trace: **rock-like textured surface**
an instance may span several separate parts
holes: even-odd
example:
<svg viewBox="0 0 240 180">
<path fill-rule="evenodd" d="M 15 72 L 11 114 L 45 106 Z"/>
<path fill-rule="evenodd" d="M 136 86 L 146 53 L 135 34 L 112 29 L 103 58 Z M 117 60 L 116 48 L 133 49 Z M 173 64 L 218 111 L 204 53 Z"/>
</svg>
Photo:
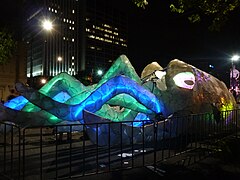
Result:
<svg viewBox="0 0 240 180">
<path fill-rule="evenodd" d="M 229 91 L 227 87 L 224 82 L 209 74 L 197 68 L 178 59 L 173 59 L 168 65 L 166 69 L 166 75 L 156 80 L 155 79 L 156 87 L 154 94 L 158 94 L 159 99 L 163 102 L 164 108 L 164 116 L 176 113 L 180 115 L 195 113 L 200 113 L 213 112 L 213 108 L 216 108 L 220 111 L 224 111 L 233 109 L 237 107 L 236 101 L 233 96 Z M 152 65 L 147 65 L 144 71 L 150 74 L 156 70 L 156 66 Z M 162 86 L 166 86 L 166 89 L 163 90 Z M 153 79 L 152 80 L 156 78 L 156 77 L 149 77 Z M 160 90 L 158 93 L 156 89 Z"/>
</svg>

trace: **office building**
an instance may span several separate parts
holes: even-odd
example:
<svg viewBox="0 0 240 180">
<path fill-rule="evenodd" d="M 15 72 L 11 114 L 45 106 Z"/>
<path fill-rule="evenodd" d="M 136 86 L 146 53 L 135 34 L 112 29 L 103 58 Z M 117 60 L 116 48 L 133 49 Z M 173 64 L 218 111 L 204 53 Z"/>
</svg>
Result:
<svg viewBox="0 0 240 180">
<path fill-rule="evenodd" d="M 126 13 L 120 10 L 115 8 L 111 5 L 112 1 L 108 0 L 46 0 L 40 1 L 26 0 L 24 6 L 24 19 L 23 38 L 28 44 L 27 75 L 29 77 L 34 76 L 54 76 L 61 72 L 67 72 L 72 75 L 75 75 L 82 71 L 90 71 L 94 73 L 98 68 L 102 68 L 105 70 L 110 67 L 112 63 L 119 55 L 127 53 L 127 43 L 128 21 Z M 44 22 L 47 27 L 43 28 Z"/>
</svg>

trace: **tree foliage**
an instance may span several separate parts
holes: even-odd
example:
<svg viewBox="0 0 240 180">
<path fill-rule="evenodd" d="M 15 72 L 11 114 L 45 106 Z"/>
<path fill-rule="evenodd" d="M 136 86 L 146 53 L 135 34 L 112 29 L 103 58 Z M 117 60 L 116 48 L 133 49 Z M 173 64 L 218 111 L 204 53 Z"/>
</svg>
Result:
<svg viewBox="0 0 240 180">
<path fill-rule="evenodd" d="M 147 6 L 148 4 L 147 0 L 132 0 L 138 7 L 145 8 L 146 4 Z"/>
<path fill-rule="evenodd" d="M 203 17 L 207 17 L 211 18 L 211 24 L 209 25 L 209 29 L 212 30 L 220 30 L 221 27 L 226 23 L 233 12 L 237 12 L 238 9 L 239 11 L 240 4 L 240 0 L 172 0 L 169 6 L 171 11 L 174 12 L 182 14 L 184 13 L 189 15 L 188 16 L 189 21 L 193 23 L 200 22 Z M 145 8 L 148 3 L 146 0 L 133 0 L 134 3 L 139 7 Z"/>
<path fill-rule="evenodd" d="M 1 29 L 0 32 L 0 64 L 5 64 L 13 54 L 16 46 L 16 43 L 11 33 L 6 29 Z"/>
</svg>

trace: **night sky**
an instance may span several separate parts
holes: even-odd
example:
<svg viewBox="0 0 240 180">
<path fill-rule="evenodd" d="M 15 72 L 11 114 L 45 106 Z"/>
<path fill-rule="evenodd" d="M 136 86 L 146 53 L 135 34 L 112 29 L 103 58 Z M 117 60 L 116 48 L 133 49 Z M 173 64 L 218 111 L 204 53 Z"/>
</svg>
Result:
<svg viewBox="0 0 240 180">
<path fill-rule="evenodd" d="M 1 0 L 0 3 L 0 26 L 1 28 L 7 26 L 9 30 L 13 32 L 14 36 L 18 39 L 21 39 L 21 29 L 20 31 L 21 23 L 21 10 L 22 12 L 21 1 L 23 0 Z"/>
<path fill-rule="evenodd" d="M 219 71 L 219 74 L 224 78 L 228 77 L 228 71 L 231 65 L 231 56 L 236 53 L 240 53 L 239 45 L 240 43 L 240 14 L 236 14 L 232 16 L 230 21 L 222 28 L 220 32 L 211 32 L 207 29 L 208 25 L 209 19 L 203 19 L 199 24 L 193 24 L 188 21 L 186 15 L 178 14 L 170 12 L 168 1 L 149 0 L 149 4 L 145 10 L 137 7 L 131 0 L 114 1 L 114 5 L 121 8 L 129 13 L 129 29 L 128 44 L 129 52 L 127 55 L 132 64 L 139 74 L 146 65 L 156 60 L 162 67 L 166 67 L 169 61 L 176 58 L 201 68 L 203 64 L 206 65 L 207 63 L 215 65 L 215 71 Z M 11 25 L 15 29 L 20 22 L 20 18 L 19 14 L 21 10 L 19 3 L 22 0 L 1 0 L 0 11 L 0 24 L 6 23 Z M 240 69 L 240 63 L 238 63 L 236 67 Z"/>
<path fill-rule="evenodd" d="M 133 65 L 142 69 L 149 63 L 156 60 L 161 66 L 165 67 L 169 61 L 176 58 L 196 66 L 197 67 L 207 66 L 207 64 L 212 64 L 216 68 L 213 70 L 222 76 L 228 76 L 228 71 L 231 65 L 231 56 L 236 53 L 240 53 L 240 16 L 236 15 L 232 16 L 230 21 L 222 28 L 220 32 L 212 32 L 208 30 L 209 23 L 209 19 L 203 19 L 199 24 L 194 24 L 189 22 L 186 15 L 182 15 L 170 12 L 169 5 L 164 1 L 150 1 L 149 4 L 145 10 L 140 9 L 134 5 L 130 5 L 131 9 L 129 16 L 129 54 L 128 56 Z M 240 68 L 240 63 L 236 66 Z M 142 62 L 140 65 L 137 63 Z"/>
</svg>

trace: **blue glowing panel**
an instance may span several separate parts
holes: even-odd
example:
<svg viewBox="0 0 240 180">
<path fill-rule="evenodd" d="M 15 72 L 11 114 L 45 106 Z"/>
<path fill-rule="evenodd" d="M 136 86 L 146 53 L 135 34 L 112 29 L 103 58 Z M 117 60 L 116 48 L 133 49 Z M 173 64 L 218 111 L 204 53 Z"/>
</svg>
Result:
<svg viewBox="0 0 240 180">
<path fill-rule="evenodd" d="M 4 106 L 11 108 L 11 109 L 20 110 L 25 106 L 28 101 L 25 97 L 21 96 L 19 96 L 15 98 L 8 101 L 4 103 Z"/>
<path fill-rule="evenodd" d="M 149 116 L 143 113 L 138 113 L 134 120 L 135 121 L 137 122 L 133 122 L 133 126 L 136 127 L 140 127 L 144 125 L 142 124 L 147 124 L 147 120 L 150 120 L 150 118 L 148 117 Z M 144 123 L 142 122 L 140 121 L 144 121 Z"/>
<path fill-rule="evenodd" d="M 63 103 L 67 101 L 67 100 L 71 98 L 71 96 L 66 92 L 61 91 L 61 92 L 57 94 L 57 95 L 53 97 L 53 101 L 54 100 L 58 102 Z"/>
<path fill-rule="evenodd" d="M 78 104 L 74 105 L 71 105 L 55 101 L 52 99 L 37 91 L 32 91 L 25 87 L 21 87 L 22 91 L 24 89 L 23 93 L 27 98 L 32 103 L 54 115 L 60 119 L 74 121 L 83 119 L 82 112 L 84 109 L 91 112 L 95 112 L 101 109 L 101 108 L 107 101 L 116 96 L 123 93 L 128 94 L 134 98 L 140 103 L 152 111 L 156 113 L 160 113 L 162 109 L 162 105 L 156 96 L 142 86 L 137 83 L 131 79 L 127 77 L 121 75 L 110 79 L 99 87 L 93 92 L 84 100 Z M 131 109 L 131 103 L 129 108 Z"/>
</svg>

